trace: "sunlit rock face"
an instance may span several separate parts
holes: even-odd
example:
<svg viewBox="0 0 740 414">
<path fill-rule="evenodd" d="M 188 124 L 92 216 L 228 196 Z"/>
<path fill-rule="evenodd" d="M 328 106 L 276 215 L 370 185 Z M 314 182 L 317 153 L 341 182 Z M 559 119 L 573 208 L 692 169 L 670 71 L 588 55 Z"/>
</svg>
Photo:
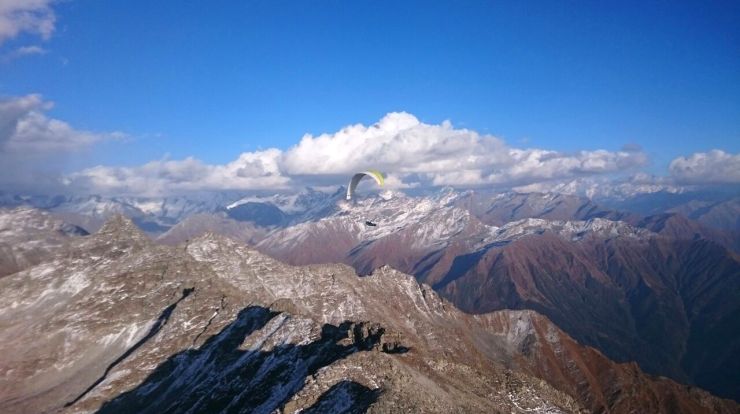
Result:
<svg viewBox="0 0 740 414">
<path fill-rule="evenodd" d="M 86 231 L 79 227 L 70 224 L 43 211 L 27 207 L 19 207 L 11 209 L 0 208 L 0 277 L 11 274 L 49 259 L 55 252 L 60 251 L 75 237 L 87 235 Z"/>
</svg>

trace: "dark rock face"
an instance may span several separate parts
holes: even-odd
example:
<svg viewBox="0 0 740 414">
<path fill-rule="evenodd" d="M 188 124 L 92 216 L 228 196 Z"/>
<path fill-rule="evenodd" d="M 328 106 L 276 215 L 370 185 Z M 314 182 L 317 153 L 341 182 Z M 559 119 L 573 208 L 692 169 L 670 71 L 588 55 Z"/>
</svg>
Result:
<svg viewBox="0 0 740 414">
<path fill-rule="evenodd" d="M 377 399 L 381 391 L 376 390 L 372 390 L 358 383 L 351 381 L 341 381 L 334 385 L 320 397 L 316 403 L 301 412 L 307 414 L 335 413 L 350 414 L 356 414 L 365 413 Z"/>
<path fill-rule="evenodd" d="M 146 335 L 129 348 L 119 357 L 108 366 L 102 376 L 94 382 L 82 393 L 74 399 L 66 403 L 65 407 L 71 406 L 83 398 L 97 386 L 105 380 L 110 372 L 120 363 L 160 332 L 163 325 L 166 324 L 179 303 L 190 295 L 194 290 L 194 288 L 188 288 L 183 290 L 182 295 L 176 302 L 164 309 Z"/>
<path fill-rule="evenodd" d="M 135 412 L 140 413 L 174 413 L 187 411 L 197 413 L 230 412 L 272 412 L 281 407 L 302 388 L 306 377 L 353 353 L 372 350 L 379 344 L 383 329 L 346 322 L 338 326 L 327 324 L 322 327 L 320 337 L 306 344 L 296 345 L 279 345 L 268 351 L 240 349 L 241 345 L 248 336 L 260 329 L 280 313 L 261 307 L 249 307 L 239 312 L 235 320 L 195 350 L 189 350 L 170 357 L 155 369 L 141 385 L 104 404 L 98 412 L 103 413 Z M 354 397 L 347 402 L 345 413 L 367 408 L 376 393 L 356 383 L 347 381 L 335 385 L 315 402 L 314 411 L 323 406 L 327 408 L 337 403 L 336 398 L 348 394 Z"/>
</svg>

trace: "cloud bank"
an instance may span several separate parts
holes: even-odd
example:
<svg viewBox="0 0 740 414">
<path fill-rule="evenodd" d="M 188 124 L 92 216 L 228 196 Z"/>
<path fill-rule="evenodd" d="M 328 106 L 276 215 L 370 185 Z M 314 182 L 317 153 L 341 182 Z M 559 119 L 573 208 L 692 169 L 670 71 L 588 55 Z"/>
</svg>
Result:
<svg viewBox="0 0 740 414">
<path fill-rule="evenodd" d="M 388 114 L 375 124 L 368 126 L 359 124 L 348 126 L 332 134 L 304 135 L 298 144 L 284 151 L 277 149 L 243 153 L 235 160 L 223 165 L 210 165 L 193 158 L 155 161 L 136 167 L 118 167 L 96 166 L 68 176 L 65 181 L 70 187 L 93 192 L 141 194 L 207 190 L 285 189 L 296 186 L 320 183 L 342 184 L 347 176 L 353 172 L 370 168 L 379 169 L 388 175 L 388 186 L 396 188 L 447 185 L 465 187 L 489 185 L 502 186 L 524 185 L 536 182 L 615 173 L 645 165 L 647 156 L 639 150 L 610 151 L 602 150 L 567 153 L 534 148 L 524 149 L 510 147 L 501 139 L 466 129 L 455 128 L 449 121 L 435 125 L 422 123 L 411 114 L 401 112 Z"/>
<path fill-rule="evenodd" d="M 49 39 L 55 28 L 56 17 L 51 5 L 54 0 L 2 0 L 0 3 L 0 46 L 6 41 L 16 37 L 22 33 L 26 33 L 39 36 L 44 39 Z"/>
<path fill-rule="evenodd" d="M 679 183 L 686 184 L 729 184 L 740 183 L 740 154 L 730 154 L 716 149 L 708 152 L 691 154 L 689 157 L 679 157 L 675 159 L 670 163 L 669 168 L 670 175 Z"/>
<path fill-rule="evenodd" d="M 630 194 L 660 191 L 679 191 L 686 185 L 740 184 L 740 156 L 717 150 L 676 158 L 671 164 L 667 176 L 651 176 L 639 170 L 648 163 L 648 157 L 639 147 L 631 146 L 618 151 L 596 150 L 569 153 L 539 148 L 517 148 L 496 137 L 463 128 L 457 128 L 447 121 L 437 124 L 426 124 L 406 112 L 394 112 L 386 115 L 373 125 L 352 124 L 333 133 L 303 136 L 297 144 L 285 150 L 274 148 L 240 154 L 235 160 L 224 164 L 208 164 L 194 157 L 179 160 L 163 159 L 136 166 L 121 167 L 100 165 L 54 178 L 59 191 L 116 195 L 134 195 L 151 196 L 215 190 L 287 190 L 310 185 L 342 185 L 352 173 L 371 168 L 384 171 L 388 188 L 408 188 L 446 186 L 466 188 L 482 186 L 521 191 L 553 191 L 598 196 L 626 196 Z M 48 116 L 52 104 L 37 94 L 0 100 L 0 161 L 22 167 L 4 170 L 0 176 L 0 184 L 8 185 L 22 179 L 34 161 L 63 153 L 74 154 L 101 141 L 120 139 L 126 135 L 119 133 L 101 133 L 77 129 L 65 122 Z"/>
<path fill-rule="evenodd" d="M 66 156 L 71 156 L 102 141 L 123 139 L 126 135 L 120 132 L 102 133 L 77 129 L 65 122 L 48 116 L 48 111 L 53 107 L 53 103 L 45 100 L 39 95 L 33 94 L 20 97 L 0 98 L 0 190 L 19 189 L 40 191 L 49 190 L 59 191 L 60 180 L 59 171 L 54 171 Z"/>
<path fill-rule="evenodd" d="M 223 165 L 209 165 L 191 157 L 183 160 L 165 160 L 153 161 L 138 167 L 118 167 L 96 166 L 68 176 L 64 178 L 64 183 L 69 187 L 87 192 L 101 194 L 123 194 L 149 196 L 212 190 L 242 190 L 273 189 L 278 190 L 290 188 L 290 178 L 280 174 L 277 162 L 281 151 L 274 149 L 241 154 L 237 160 Z"/>
<path fill-rule="evenodd" d="M 53 107 L 53 102 L 44 101 L 40 95 L 33 94 L 26 96 L 0 99 L 0 154 L 11 154 L 17 157 L 25 157 L 48 153 L 54 153 L 71 151 L 90 146 L 97 142 L 108 139 L 120 139 L 125 135 L 119 132 L 107 133 L 98 133 L 75 129 L 66 122 L 48 117 L 45 113 Z"/>
</svg>

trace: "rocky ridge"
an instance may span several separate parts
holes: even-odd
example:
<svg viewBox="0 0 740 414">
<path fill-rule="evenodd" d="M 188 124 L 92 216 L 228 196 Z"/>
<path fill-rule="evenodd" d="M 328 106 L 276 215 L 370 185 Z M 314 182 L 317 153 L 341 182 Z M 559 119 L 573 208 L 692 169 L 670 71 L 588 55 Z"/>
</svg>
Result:
<svg viewBox="0 0 740 414">
<path fill-rule="evenodd" d="M 51 255 L 60 250 L 74 237 L 87 235 L 86 231 L 78 227 L 65 222 L 43 211 L 26 207 L 19 207 L 11 209 L 0 209 L 0 277 L 16 272 L 48 259 Z"/>
</svg>

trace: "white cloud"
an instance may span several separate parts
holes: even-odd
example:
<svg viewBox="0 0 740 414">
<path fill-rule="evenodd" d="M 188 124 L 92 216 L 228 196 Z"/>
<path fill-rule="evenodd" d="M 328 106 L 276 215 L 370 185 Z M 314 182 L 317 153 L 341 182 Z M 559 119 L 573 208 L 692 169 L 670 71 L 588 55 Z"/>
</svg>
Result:
<svg viewBox="0 0 740 414">
<path fill-rule="evenodd" d="M 56 18 L 55 14 L 51 7 L 53 0 L 2 0 L 0 3 L 0 44 L 19 35 L 21 33 L 27 33 L 40 36 L 44 39 L 48 39 L 54 31 Z"/>
<path fill-rule="evenodd" d="M 54 104 L 43 100 L 40 95 L 28 95 L 20 97 L 0 98 L 0 189 L 30 192 L 58 191 L 60 173 L 68 161 L 82 150 L 104 140 L 116 140 L 126 137 L 121 133 L 100 133 L 76 129 L 63 121 L 46 116 Z"/>
<path fill-rule="evenodd" d="M 556 180 L 539 182 L 512 188 L 516 191 L 523 192 L 553 192 L 569 194 L 584 195 L 591 198 L 606 198 L 625 199 L 641 194 L 647 194 L 660 192 L 673 193 L 680 193 L 705 188 L 709 186 L 731 186 L 740 184 L 740 154 L 731 154 L 721 150 L 710 150 L 712 151 L 694 153 L 688 156 L 675 158 L 669 165 L 668 175 L 660 176 L 639 172 L 626 177 L 591 176 L 578 178 L 570 180 Z"/>
<path fill-rule="evenodd" d="M 466 129 L 456 129 L 447 121 L 437 125 L 425 124 L 409 113 L 390 113 L 372 126 L 350 125 L 333 134 L 305 135 L 298 144 L 285 151 L 275 149 L 241 154 L 235 161 L 222 165 L 209 165 L 192 158 L 178 161 L 162 160 L 135 167 L 110 167 L 100 166 L 84 170 L 67 177 L 70 186 L 105 193 L 157 193 L 223 189 L 254 189 L 285 188 L 306 185 L 341 184 L 351 172 L 372 168 L 379 169 L 387 175 L 388 187 L 407 188 L 431 185 L 471 186 L 492 185 L 507 187 L 545 181 L 615 173 L 643 165 L 647 160 L 643 152 L 631 150 L 613 152 L 602 150 L 577 152 L 572 154 L 540 149 L 520 149 L 510 147 L 501 139 Z"/>
<path fill-rule="evenodd" d="M 43 55 L 49 52 L 45 49 L 36 45 L 29 46 L 23 46 L 16 49 L 15 54 L 19 56 L 36 55 Z"/>
<path fill-rule="evenodd" d="M 16 59 L 27 56 L 39 55 L 43 55 L 49 52 L 47 50 L 39 46 L 31 45 L 33 46 L 26 46 L 20 47 L 1 56 L 0 57 L 0 63 L 7 63 Z"/>
<path fill-rule="evenodd" d="M 49 51 L 40 46 L 32 45 L 30 46 L 22 46 L 12 52 L 11 55 L 13 58 L 25 56 L 38 55 L 44 55 L 50 52 Z"/>
<path fill-rule="evenodd" d="M 76 129 L 63 121 L 47 117 L 45 113 L 53 107 L 53 103 L 43 100 L 40 95 L 33 94 L 24 96 L 0 99 L 0 154 L 12 154 L 16 156 L 30 156 L 63 151 L 71 151 L 89 146 L 96 142 L 107 139 L 120 139 L 125 135 L 121 133 L 98 133 Z"/>
<path fill-rule="evenodd" d="M 411 182 L 409 183 L 405 182 L 395 174 L 386 174 L 384 178 L 384 187 L 388 189 L 406 189 L 419 187 L 420 183 L 416 182 Z"/>
<path fill-rule="evenodd" d="M 209 165 L 193 158 L 187 158 L 183 160 L 167 160 L 153 161 L 141 166 L 131 167 L 117 167 L 97 166 L 69 175 L 65 180 L 68 186 L 85 191 L 108 194 L 134 194 L 151 196 L 164 194 L 208 190 L 241 189 L 287 189 L 290 179 L 279 174 L 277 161 L 281 151 L 274 149 L 270 149 L 265 151 L 244 153 L 235 161 L 222 165 Z"/>
<path fill-rule="evenodd" d="M 370 167 L 401 174 L 418 173 L 434 173 L 460 169 L 482 168 L 491 163 L 507 162 L 504 142 L 491 136 L 481 136 L 475 132 L 465 129 L 454 129 L 448 121 L 438 125 L 423 124 L 413 115 L 402 113 L 389 113 L 373 126 L 356 125 L 348 126 L 333 134 L 323 134 L 316 137 L 305 135 L 298 145 L 284 153 L 283 164 L 288 174 L 345 174 Z"/>
<path fill-rule="evenodd" d="M 670 176 L 678 182 L 685 184 L 740 184 L 740 154 L 731 154 L 724 151 L 715 149 L 708 152 L 695 153 L 687 157 L 678 157 L 671 162 L 669 168 Z"/>
<path fill-rule="evenodd" d="M 373 126 L 354 125 L 347 127 L 334 134 L 323 134 L 317 137 L 305 135 L 298 145 L 288 150 L 283 157 L 284 171 L 288 174 L 320 175 L 325 174 L 344 174 L 368 168 L 375 168 L 395 174 L 404 181 L 411 175 L 425 179 L 422 184 L 468 186 L 492 184 L 512 185 L 558 178 L 611 173 L 646 164 L 647 158 L 643 152 L 626 150 L 613 152 L 603 150 L 578 152 L 574 154 L 538 149 L 523 149 L 511 148 L 501 139 L 466 129 L 456 129 L 447 121 L 437 125 L 424 124 L 408 113 L 390 113 Z"/>
<path fill-rule="evenodd" d="M 208 164 L 191 157 L 180 160 L 163 159 L 136 166 L 120 167 L 99 165 L 64 176 L 62 180 L 68 190 L 93 193 L 154 195 L 213 190 L 290 189 L 307 185 L 322 186 L 344 184 L 351 173 L 371 168 L 385 172 L 387 188 L 399 189 L 432 186 L 450 186 L 463 187 L 488 186 L 525 192 L 559 192 L 598 197 L 626 197 L 660 191 L 679 192 L 696 185 L 740 183 L 740 156 L 718 150 L 677 158 L 671 163 L 668 176 L 660 177 L 639 172 L 639 168 L 647 163 L 647 157 L 638 146 L 627 146 L 618 151 L 596 150 L 567 153 L 537 148 L 515 148 L 498 138 L 462 128 L 456 128 L 449 122 L 427 125 L 408 113 L 390 113 L 372 126 L 352 125 L 330 134 L 305 135 L 300 142 L 284 151 L 275 148 L 243 153 L 233 161 L 223 164 Z M 37 182 L 41 176 L 49 187 L 52 173 L 40 176 L 23 160 L 75 151 L 104 140 L 121 138 L 122 133 L 99 133 L 75 129 L 65 122 L 46 116 L 53 105 L 35 94 L 0 100 L 0 162 L 14 167 L 4 169 L 0 175 L 0 183 Z"/>
</svg>

